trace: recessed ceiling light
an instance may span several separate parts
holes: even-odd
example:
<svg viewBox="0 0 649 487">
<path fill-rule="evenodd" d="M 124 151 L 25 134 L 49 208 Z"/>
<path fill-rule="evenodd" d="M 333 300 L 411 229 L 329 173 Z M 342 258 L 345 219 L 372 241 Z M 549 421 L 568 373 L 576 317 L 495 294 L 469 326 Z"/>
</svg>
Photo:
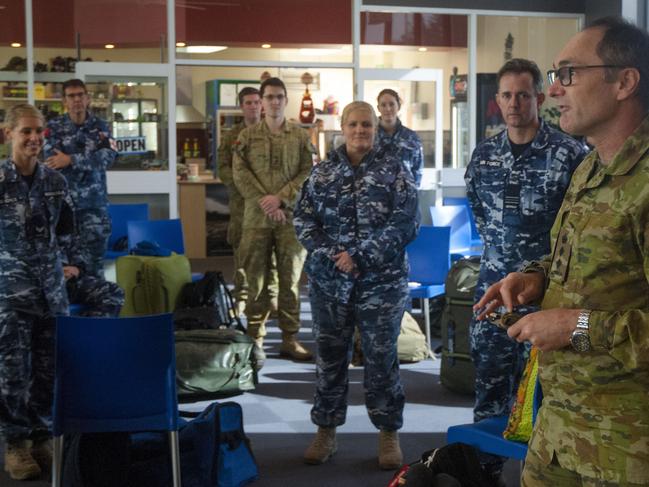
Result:
<svg viewBox="0 0 649 487">
<path fill-rule="evenodd" d="M 22 46 L 22 44 L 18 42 L 13 42 L 9 45 L 11 45 L 11 47 L 18 48 Z"/>
<path fill-rule="evenodd" d="M 105 47 L 107 49 L 111 49 L 115 48 L 115 45 L 113 44 L 106 44 Z"/>
<path fill-rule="evenodd" d="M 186 45 L 186 43 L 184 42 L 176 42 L 176 47 L 185 47 Z"/>
<path fill-rule="evenodd" d="M 196 46 L 178 47 L 177 52 L 185 53 L 206 54 L 222 51 L 228 48 L 225 46 L 216 46 L 205 45 L 201 46 Z"/>
<path fill-rule="evenodd" d="M 267 44 L 262 44 L 261 47 L 265 49 L 271 48 L 271 44 L 269 44 L 265 43 Z"/>
<path fill-rule="evenodd" d="M 427 48 L 425 47 L 422 47 L 418 48 L 418 51 L 422 52 L 426 52 L 427 50 Z"/>
</svg>

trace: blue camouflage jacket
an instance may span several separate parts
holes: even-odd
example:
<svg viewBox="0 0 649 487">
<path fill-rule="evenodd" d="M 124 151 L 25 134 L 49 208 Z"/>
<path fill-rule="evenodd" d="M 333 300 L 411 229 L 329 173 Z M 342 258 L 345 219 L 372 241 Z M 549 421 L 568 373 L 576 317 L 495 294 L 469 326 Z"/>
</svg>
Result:
<svg viewBox="0 0 649 487">
<path fill-rule="evenodd" d="M 508 273 L 516 271 L 526 262 L 540 259 L 550 252 L 549 233 L 569 184 L 573 172 L 588 152 L 584 145 L 540 120 L 540 127 L 530 146 L 515 160 L 506 130 L 480 143 L 474 151 L 465 175 L 467 194 L 484 247 L 476 299 L 482 296 L 487 287 L 502 278 Z"/>
<path fill-rule="evenodd" d="M 392 283 L 406 278 L 408 271 L 405 249 L 406 245 L 415 238 L 419 227 L 416 220 L 417 192 L 411 173 L 391 154 L 372 150 L 364 157 L 359 166 L 353 167 L 347 157 L 345 145 L 330 153 L 329 158 L 314 167 L 309 178 L 305 182 L 295 210 L 294 224 L 298 238 L 308 252 L 305 268 L 313 289 L 341 302 L 348 302 L 352 292 L 356 286 L 368 287 Z M 331 260 L 331 256 L 345 250 L 350 254 L 359 272 L 357 276 L 339 271 Z"/>
<path fill-rule="evenodd" d="M 423 148 L 419 136 L 412 130 L 402 125 L 401 120 L 397 120 L 397 126 L 395 132 L 391 135 L 386 132 L 379 124 L 374 145 L 376 149 L 390 149 L 394 151 L 396 156 L 408 167 L 413 177 L 418 188 L 421 182 L 424 161 L 423 158 Z"/>
<path fill-rule="evenodd" d="M 45 158 L 54 154 L 55 148 L 72 157 L 72 163 L 61 171 L 67 180 L 71 196 L 77 210 L 99 209 L 105 211 L 108 203 L 106 180 L 106 171 L 113 163 L 117 155 L 111 136 L 110 130 L 106 122 L 89 113 L 82 126 L 77 126 L 70 118 L 68 114 L 63 115 L 52 120 L 47 125 L 45 145 L 43 150 Z"/>
<path fill-rule="evenodd" d="M 59 238 L 74 233 L 74 221 L 72 203 L 65 179 L 55 171 L 38 163 L 31 188 L 20 176 L 13 162 L 9 159 L 0 162 L 0 309 L 20 309 L 26 312 L 36 313 L 67 314 L 68 303 L 65 289 L 61 259 L 62 255 Z"/>
</svg>

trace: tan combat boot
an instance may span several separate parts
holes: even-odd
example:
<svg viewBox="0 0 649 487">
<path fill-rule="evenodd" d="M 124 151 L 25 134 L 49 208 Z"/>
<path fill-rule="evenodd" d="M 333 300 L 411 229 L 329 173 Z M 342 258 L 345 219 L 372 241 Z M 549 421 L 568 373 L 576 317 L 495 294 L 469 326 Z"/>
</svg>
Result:
<svg viewBox="0 0 649 487">
<path fill-rule="evenodd" d="M 282 333 L 282 342 L 280 348 L 280 355 L 292 357 L 295 360 L 304 361 L 311 360 L 313 356 L 311 352 L 302 345 L 297 339 L 295 334 Z"/>
<path fill-rule="evenodd" d="M 43 472 L 48 472 L 51 470 L 53 454 L 53 448 L 51 439 L 46 439 L 42 440 L 34 440 L 31 450 L 31 454 L 33 458 L 38 464 Z"/>
<path fill-rule="evenodd" d="M 263 348 L 263 344 L 264 338 L 262 337 L 253 338 L 255 344 L 253 350 L 253 355 L 255 359 L 256 364 L 255 365 L 255 370 L 258 371 L 262 368 L 266 360 L 266 356 L 265 352 Z"/>
<path fill-rule="evenodd" d="M 305 451 L 303 458 L 305 463 L 313 465 L 323 464 L 333 456 L 337 450 L 336 433 L 336 427 L 330 428 L 319 427 L 315 437 Z"/>
<path fill-rule="evenodd" d="M 379 446 L 378 451 L 379 467 L 384 470 L 393 470 L 401 467 L 403 460 L 402 452 L 399 445 L 398 432 L 396 431 L 379 431 Z"/>
<path fill-rule="evenodd" d="M 41 469 L 30 453 L 30 449 L 26 441 L 18 441 L 16 442 L 5 444 L 5 463 L 4 467 L 6 472 L 8 472 L 10 477 L 15 480 L 26 480 L 40 477 L 41 473 Z"/>
</svg>

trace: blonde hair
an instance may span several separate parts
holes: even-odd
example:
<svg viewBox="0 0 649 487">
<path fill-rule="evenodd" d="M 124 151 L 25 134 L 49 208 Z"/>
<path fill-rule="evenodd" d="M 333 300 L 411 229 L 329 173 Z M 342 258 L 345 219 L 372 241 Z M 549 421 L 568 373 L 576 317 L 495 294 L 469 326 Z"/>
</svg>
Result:
<svg viewBox="0 0 649 487">
<path fill-rule="evenodd" d="M 7 114 L 5 121 L 5 125 L 7 129 L 12 130 L 16 128 L 21 118 L 36 118 L 40 120 L 43 125 L 45 125 L 45 119 L 42 113 L 37 108 L 30 104 L 20 104 L 12 107 Z"/>
<path fill-rule="evenodd" d="M 345 125 L 350 114 L 355 111 L 359 110 L 362 111 L 366 111 L 370 113 L 372 121 L 374 127 L 377 127 L 378 123 L 378 119 L 375 112 L 373 107 L 370 104 L 363 101 L 354 101 L 345 106 L 342 113 L 341 120 L 341 126 Z"/>
</svg>

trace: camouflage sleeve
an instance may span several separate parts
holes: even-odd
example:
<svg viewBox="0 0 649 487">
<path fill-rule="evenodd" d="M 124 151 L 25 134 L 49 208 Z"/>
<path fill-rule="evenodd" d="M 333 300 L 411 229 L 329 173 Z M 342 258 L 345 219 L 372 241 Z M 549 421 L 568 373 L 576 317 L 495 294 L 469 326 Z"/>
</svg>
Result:
<svg viewBox="0 0 649 487">
<path fill-rule="evenodd" d="M 111 167 L 117 156 L 116 147 L 107 124 L 101 120 L 97 120 L 98 136 L 97 149 L 88 155 L 84 153 L 73 154 L 71 166 L 76 170 L 89 171 L 104 171 Z"/>
<path fill-rule="evenodd" d="M 226 184 L 234 184 L 233 175 L 233 145 L 236 141 L 232 136 L 232 132 L 227 132 L 222 139 L 218 149 L 218 175 L 222 182 Z"/>
<path fill-rule="evenodd" d="M 328 256 L 335 254 L 336 241 L 329 236 L 323 229 L 323 227 L 316 214 L 313 198 L 312 183 L 315 171 L 314 171 L 311 178 L 307 179 L 304 183 L 300 197 L 297 202 L 295 207 L 293 221 L 297 237 L 300 242 L 309 253 L 314 254 L 325 254 Z"/>
<path fill-rule="evenodd" d="M 418 137 L 417 138 L 417 149 L 413 155 L 412 164 L 412 172 L 414 176 L 415 180 L 415 184 L 418 189 L 421 183 L 424 161 L 423 147 Z"/>
<path fill-rule="evenodd" d="M 261 183 L 251 169 L 246 157 L 246 149 L 248 145 L 248 130 L 244 129 L 239 136 L 233 154 L 233 161 L 232 172 L 234 184 L 241 195 L 246 199 L 261 198 L 269 193 Z"/>
<path fill-rule="evenodd" d="M 589 332 L 593 348 L 607 350 L 610 355 L 617 360 L 628 370 L 649 370 L 649 309 L 621 309 L 615 312 L 596 310 L 591 310 Z M 649 283 L 649 214 L 646 214 L 642 221 L 634 221 L 634 231 L 633 240 L 637 243 L 642 255 L 642 265 L 645 278 Z M 607 284 L 604 276 L 598 285 L 604 286 Z M 624 303 L 620 303 L 620 308 L 624 308 Z"/>
<path fill-rule="evenodd" d="M 418 199 L 416 186 L 410 172 L 403 164 L 399 164 L 399 173 L 395 181 L 392 194 L 392 213 L 385 226 L 376 229 L 370 237 L 360 242 L 357 248 L 347 249 L 360 270 L 382 268 L 385 263 L 391 261 L 403 251 L 408 243 L 416 237 L 418 231 L 417 212 Z"/>
<path fill-rule="evenodd" d="M 54 154 L 54 148 L 62 152 L 62 141 L 60 135 L 56 129 L 56 125 L 49 122 L 44 134 L 45 136 L 44 145 L 42 150 L 44 159 L 46 159 Z"/>
<path fill-rule="evenodd" d="M 276 196 L 280 198 L 286 206 L 292 206 L 294 202 L 299 190 L 311 171 L 313 166 L 313 159 L 312 155 L 315 151 L 308 137 L 306 131 L 302 130 L 300 133 L 301 137 L 299 163 L 299 170 L 296 176 L 285 184 L 279 191 Z"/>
<path fill-rule="evenodd" d="M 481 236 L 484 235 L 485 221 L 484 211 L 476 189 L 479 184 L 479 174 L 477 169 L 479 166 L 478 162 L 479 156 L 476 150 L 474 150 L 471 160 L 468 166 L 464 177 L 466 185 L 466 192 L 469 203 L 474 216 L 477 229 Z"/>
</svg>

